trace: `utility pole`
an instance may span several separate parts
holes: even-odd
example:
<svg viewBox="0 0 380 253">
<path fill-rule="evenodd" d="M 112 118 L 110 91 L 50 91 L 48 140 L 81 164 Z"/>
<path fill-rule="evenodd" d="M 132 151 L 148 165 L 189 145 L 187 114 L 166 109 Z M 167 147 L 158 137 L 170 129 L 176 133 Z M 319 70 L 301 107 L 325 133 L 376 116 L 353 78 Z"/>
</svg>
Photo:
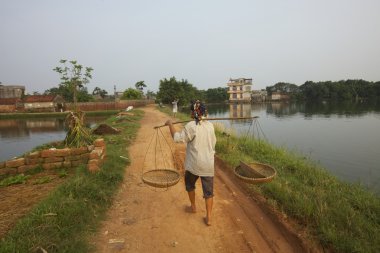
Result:
<svg viewBox="0 0 380 253">
<path fill-rule="evenodd" d="M 115 103 L 117 100 L 116 87 L 116 85 L 114 85 L 114 97 Z"/>
</svg>

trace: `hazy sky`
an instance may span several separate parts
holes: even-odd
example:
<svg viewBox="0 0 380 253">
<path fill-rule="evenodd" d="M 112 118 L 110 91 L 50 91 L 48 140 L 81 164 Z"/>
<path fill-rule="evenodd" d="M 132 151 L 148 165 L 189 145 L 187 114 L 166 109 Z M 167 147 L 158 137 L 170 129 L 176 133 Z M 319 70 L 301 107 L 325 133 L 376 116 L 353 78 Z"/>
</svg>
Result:
<svg viewBox="0 0 380 253">
<path fill-rule="evenodd" d="M 374 0 L 207 0 L 64 0 L 0 0 L 0 83 L 26 85 L 26 92 L 41 91 L 58 86 L 60 76 L 51 70 L 59 64 L 60 59 L 77 60 L 81 65 L 94 67 L 93 78 L 88 85 L 89 93 L 97 86 L 112 93 L 114 84 L 121 91 L 133 86 L 137 81 L 144 80 L 149 90 L 157 91 L 160 79 L 174 76 L 178 79 L 186 79 L 199 89 L 224 87 L 229 78 L 253 78 L 254 89 L 261 89 L 281 81 L 302 85 L 306 80 L 317 81 L 351 79 L 364 79 L 370 81 L 380 81 L 380 0 Z"/>
</svg>

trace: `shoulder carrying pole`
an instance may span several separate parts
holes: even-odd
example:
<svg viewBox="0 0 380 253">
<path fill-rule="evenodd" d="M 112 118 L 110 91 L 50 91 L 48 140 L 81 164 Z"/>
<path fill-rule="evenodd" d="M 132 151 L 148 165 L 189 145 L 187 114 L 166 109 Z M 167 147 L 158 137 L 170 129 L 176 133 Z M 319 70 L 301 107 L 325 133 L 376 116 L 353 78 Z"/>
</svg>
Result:
<svg viewBox="0 0 380 253">
<path fill-rule="evenodd" d="M 210 121 L 211 120 L 243 120 L 254 119 L 259 118 L 259 116 L 255 116 L 253 117 L 240 117 L 224 118 L 205 118 L 204 120 Z M 190 122 L 195 120 L 193 118 L 192 120 L 180 121 L 174 122 L 171 124 L 177 124 Z M 167 125 L 162 125 L 158 126 L 155 126 L 154 129 L 160 128 L 165 126 Z"/>
</svg>

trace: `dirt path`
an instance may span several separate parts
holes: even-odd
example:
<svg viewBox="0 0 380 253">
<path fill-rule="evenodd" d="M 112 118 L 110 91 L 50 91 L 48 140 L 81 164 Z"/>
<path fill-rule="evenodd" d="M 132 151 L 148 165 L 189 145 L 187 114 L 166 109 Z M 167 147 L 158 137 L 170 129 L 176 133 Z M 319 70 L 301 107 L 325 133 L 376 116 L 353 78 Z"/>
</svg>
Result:
<svg viewBox="0 0 380 253">
<path fill-rule="evenodd" d="M 154 133 L 153 126 L 160 125 L 167 120 L 167 116 L 151 107 L 144 107 L 145 115 L 141 122 L 142 126 L 134 143 L 130 148 L 131 165 L 126 168 L 125 180 L 97 235 L 95 235 L 92 241 L 98 252 L 208 252 L 257 252 L 261 253 L 272 252 L 318 252 L 318 250 L 312 249 L 301 240 L 275 217 L 264 210 L 260 204 L 248 197 L 244 193 L 223 170 L 218 161 L 216 168 L 214 208 L 213 213 L 213 225 L 209 227 L 204 224 L 203 219 L 205 212 L 200 183 L 197 182 L 196 201 L 199 210 L 196 214 L 187 212 L 188 198 L 184 188 L 183 177 L 178 184 L 168 189 L 161 189 L 153 188 L 142 183 L 141 178 L 142 172 L 154 168 L 155 160 L 149 156 L 151 151 L 148 147 Z M 167 128 L 161 128 L 171 146 L 172 150 L 176 150 L 176 156 L 184 156 L 184 144 L 173 144 Z M 173 162 L 170 156 L 163 155 L 164 161 L 172 166 Z M 167 152 L 171 153 L 168 145 L 161 145 Z M 113 239 L 117 239 L 116 243 L 110 243 Z M 143 159 L 148 152 L 147 159 Z"/>
</svg>

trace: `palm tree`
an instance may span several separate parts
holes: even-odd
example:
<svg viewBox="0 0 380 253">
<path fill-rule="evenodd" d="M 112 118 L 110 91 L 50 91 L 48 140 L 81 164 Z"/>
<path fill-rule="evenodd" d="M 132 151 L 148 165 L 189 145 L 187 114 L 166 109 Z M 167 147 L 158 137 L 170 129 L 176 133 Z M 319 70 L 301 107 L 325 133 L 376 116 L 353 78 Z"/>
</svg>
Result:
<svg viewBox="0 0 380 253">
<path fill-rule="evenodd" d="M 145 81 L 137 81 L 135 85 L 136 89 L 140 90 L 142 92 L 144 87 L 147 87 L 145 83 L 143 82 Z"/>
</svg>

